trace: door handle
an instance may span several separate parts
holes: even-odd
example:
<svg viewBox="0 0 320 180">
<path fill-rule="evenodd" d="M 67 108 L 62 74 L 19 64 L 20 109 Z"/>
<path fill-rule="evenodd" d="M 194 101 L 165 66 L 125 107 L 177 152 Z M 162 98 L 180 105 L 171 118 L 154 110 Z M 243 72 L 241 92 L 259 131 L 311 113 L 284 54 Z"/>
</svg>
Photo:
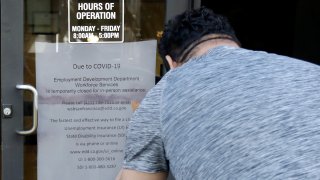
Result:
<svg viewBox="0 0 320 180">
<path fill-rule="evenodd" d="M 31 129 L 27 130 L 23 130 L 21 131 L 17 130 L 16 132 L 21 135 L 30 135 L 37 131 L 38 123 L 38 93 L 36 89 L 33 86 L 29 85 L 16 85 L 16 88 L 20 90 L 28 90 L 32 92 L 33 94 L 33 124 Z"/>
</svg>

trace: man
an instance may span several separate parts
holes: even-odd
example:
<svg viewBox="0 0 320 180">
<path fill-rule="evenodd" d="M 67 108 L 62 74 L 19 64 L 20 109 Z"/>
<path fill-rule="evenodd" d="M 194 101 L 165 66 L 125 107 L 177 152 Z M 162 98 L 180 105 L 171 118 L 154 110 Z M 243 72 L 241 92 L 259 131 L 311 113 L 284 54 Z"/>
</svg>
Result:
<svg viewBox="0 0 320 180">
<path fill-rule="evenodd" d="M 241 48 L 233 30 L 226 19 L 205 8 L 189 11 L 178 16 L 167 24 L 162 38 L 159 45 L 160 53 L 168 62 L 171 69 L 153 89 L 149 92 L 132 118 L 127 136 L 127 142 L 123 169 L 120 175 L 120 180 L 159 180 L 166 179 L 168 170 L 171 171 L 176 180 L 243 179 L 320 179 L 320 67 L 300 60 L 259 51 L 252 51 Z"/>
</svg>

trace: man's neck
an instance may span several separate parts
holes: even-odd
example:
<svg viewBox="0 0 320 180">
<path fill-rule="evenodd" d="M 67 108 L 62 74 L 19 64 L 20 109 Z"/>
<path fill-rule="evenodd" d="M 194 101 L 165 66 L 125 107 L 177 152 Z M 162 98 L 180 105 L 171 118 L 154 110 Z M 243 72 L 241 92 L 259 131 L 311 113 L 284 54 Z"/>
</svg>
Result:
<svg viewBox="0 0 320 180">
<path fill-rule="evenodd" d="M 191 44 L 186 50 L 186 51 L 180 60 L 182 62 L 170 60 L 172 61 L 172 63 L 171 68 L 178 67 L 180 66 L 192 58 L 201 56 L 205 54 L 211 49 L 220 46 L 239 47 L 238 43 L 229 36 L 228 35 L 216 34 L 210 34 L 203 37 L 199 40 Z"/>
<path fill-rule="evenodd" d="M 199 44 L 192 50 L 190 54 L 190 58 L 200 56 L 207 53 L 208 51 L 209 50 L 216 47 L 222 46 L 239 47 L 239 45 L 234 41 L 228 38 L 223 38 L 224 36 L 213 34 L 211 35 L 205 36 L 205 37 L 201 39 L 209 39 L 205 41 Z M 223 37 L 222 38 L 218 38 L 221 37 Z M 199 41 L 201 42 L 201 40 Z"/>
</svg>

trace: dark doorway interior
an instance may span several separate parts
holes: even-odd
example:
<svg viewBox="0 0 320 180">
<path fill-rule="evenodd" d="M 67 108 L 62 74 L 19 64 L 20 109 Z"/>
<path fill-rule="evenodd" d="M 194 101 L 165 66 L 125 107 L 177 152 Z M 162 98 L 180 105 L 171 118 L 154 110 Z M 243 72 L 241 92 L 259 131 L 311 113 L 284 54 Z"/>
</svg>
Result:
<svg viewBox="0 0 320 180">
<path fill-rule="evenodd" d="M 320 65 L 320 13 L 319 9 L 320 5 L 320 1 L 316 0 L 308 0 L 279 1 L 272 0 L 256 1 L 208 0 L 203 0 L 201 5 L 211 8 L 217 13 L 227 16 L 234 27 L 238 37 L 242 43 L 243 47 L 248 49 L 261 50 L 303 59 L 310 62 L 315 63 Z"/>
</svg>

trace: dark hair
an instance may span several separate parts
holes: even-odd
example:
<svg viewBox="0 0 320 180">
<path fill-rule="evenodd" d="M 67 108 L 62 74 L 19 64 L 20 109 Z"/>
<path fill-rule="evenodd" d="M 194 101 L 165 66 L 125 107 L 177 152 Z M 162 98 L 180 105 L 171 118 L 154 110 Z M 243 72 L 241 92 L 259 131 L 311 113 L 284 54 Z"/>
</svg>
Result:
<svg viewBox="0 0 320 180">
<path fill-rule="evenodd" d="M 165 26 L 162 38 L 160 39 L 159 46 L 159 53 L 165 62 L 165 56 L 170 55 L 176 62 L 183 54 L 184 50 L 190 46 L 194 42 L 198 40 L 204 36 L 210 34 L 220 34 L 229 36 L 232 40 L 239 44 L 240 44 L 231 25 L 229 23 L 226 17 L 215 13 L 211 10 L 202 6 L 200 9 L 192 10 L 187 11 L 177 16 L 169 21 Z"/>
</svg>

